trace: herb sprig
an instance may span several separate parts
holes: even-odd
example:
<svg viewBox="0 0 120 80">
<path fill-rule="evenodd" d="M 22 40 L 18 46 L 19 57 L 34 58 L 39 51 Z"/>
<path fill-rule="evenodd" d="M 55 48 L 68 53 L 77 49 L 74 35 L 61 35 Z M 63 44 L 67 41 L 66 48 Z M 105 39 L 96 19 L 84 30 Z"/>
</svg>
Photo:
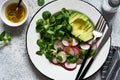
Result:
<svg viewBox="0 0 120 80">
<path fill-rule="evenodd" d="M 2 41 L 6 44 L 8 44 L 9 41 L 11 41 L 11 35 L 8 33 L 4 31 L 0 34 L 0 41 Z"/>
</svg>

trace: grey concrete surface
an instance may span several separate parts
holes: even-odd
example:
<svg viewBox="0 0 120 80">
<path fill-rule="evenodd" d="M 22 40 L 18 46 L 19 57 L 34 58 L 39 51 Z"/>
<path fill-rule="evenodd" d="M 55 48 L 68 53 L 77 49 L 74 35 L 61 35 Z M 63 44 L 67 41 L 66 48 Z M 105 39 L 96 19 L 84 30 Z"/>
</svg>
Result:
<svg viewBox="0 0 120 80">
<path fill-rule="evenodd" d="M 17 28 L 12 28 L 6 25 L 0 20 L 0 33 L 4 30 L 12 35 L 12 40 L 9 45 L 2 47 L 0 47 L 0 80 L 51 80 L 45 76 L 36 69 L 31 62 L 28 56 L 26 49 L 26 33 L 28 26 L 29 23 L 32 17 L 35 13 L 35 12 L 41 7 L 37 5 L 37 0 L 24 0 L 29 7 L 29 17 L 25 24 Z M 116 46 L 120 46 L 120 35 L 119 37 L 120 31 L 120 13 L 120 7 L 115 15 L 108 14 L 104 14 L 109 24 L 113 27 L 113 31 L 111 36 L 112 38 L 112 45 Z M 83 0 L 90 3 L 95 6 L 101 11 L 101 5 L 103 0 Z M 94 74 L 94 75 L 87 79 L 90 80 L 100 80 L 100 71 Z M 46 4 L 47 3 L 52 0 L 45 0 Z M 0 3 L 2 3 L 6 0 L 0 0 Z"/>
</svg>

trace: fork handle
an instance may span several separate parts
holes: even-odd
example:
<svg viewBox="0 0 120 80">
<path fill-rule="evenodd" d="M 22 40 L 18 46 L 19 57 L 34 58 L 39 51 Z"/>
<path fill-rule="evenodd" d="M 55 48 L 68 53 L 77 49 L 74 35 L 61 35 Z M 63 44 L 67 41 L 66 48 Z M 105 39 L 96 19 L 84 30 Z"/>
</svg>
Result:
<svg viewBox="0 0 120 80">
<path fill-rule="evenodd" d="M 89 56 L 89 54 L 92 48 L 92 45 L 90 45 L 90 47 L 87 52 L 83 61 L 79 70 L 79 72 L 78 72 L 75 80 L 79 80 L 80 75 L 83 70 L 84 67 L 87 60 Z"/>
<path fill-rule="evenodd" d="M 83 80 L 83 79 L 90 67 L 94 60 L 94 58 L 91 58 L 89 62 L 82 73 L 78 80 Z"/>
</svg>

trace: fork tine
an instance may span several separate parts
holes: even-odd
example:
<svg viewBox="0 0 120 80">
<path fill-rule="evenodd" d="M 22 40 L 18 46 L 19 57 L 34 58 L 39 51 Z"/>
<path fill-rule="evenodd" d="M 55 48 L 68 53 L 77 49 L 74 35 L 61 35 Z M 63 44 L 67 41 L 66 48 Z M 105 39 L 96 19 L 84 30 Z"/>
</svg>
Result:
<svg viewBox="0 0 120 80">
<path fill-rule="evenodd" d="M 103 32 L 104 30 L 106 25 L 106 21 L 104 20 L 103 19 L 103 24 L 101 26 L 100 32 Z"/>
<path fill-rule="evenodd" d="M 105 26 L 106 22 L 105 23 L 104 19 L 105 18 L 101 19 L 100 25 L 98 27 L 100 28 L 96 31 L 102 32 Z"/>
<path fill-rule="evenodd" d="M 95 25 L 95 30 L 98 30 L 102 17 L 101 15 L 99 19 L 97 22 L 96 27 Z"/>
<path fill-rule="evenodd" d="M 95 30 L 100 31 L 98 32 L 103 32 L 106 25 L 106 21 L 104 19 L 102 15 L 101 15 L 96 25 Z"/>
</svg>

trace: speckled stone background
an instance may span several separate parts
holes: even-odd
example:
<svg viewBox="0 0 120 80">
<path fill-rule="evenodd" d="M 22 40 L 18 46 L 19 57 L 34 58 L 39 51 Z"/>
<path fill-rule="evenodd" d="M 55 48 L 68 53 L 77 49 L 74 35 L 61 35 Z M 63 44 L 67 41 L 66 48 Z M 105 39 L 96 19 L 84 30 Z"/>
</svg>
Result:
<svg viewBox="0 0 120 80">
<path fill-rule="evenodd" d="M 32 17 L 35 13 L 35 12 L 41 7 L 37 5 L 37 0 L 23 0 L 29 7 L 29 17 L 25 24 L 17 28 L 13 28 L 6 25 L 0 20 L 0 33 L 4 30 L 12 35 L 12 40 L 9 45 L 0 47 L 0 80 L 50 80 L 50 79 L 46 77 L 35 68 L 31 62 L 28 56 L 26 49 L 26 33 L 28 26 L 29 23 Z M 112 45 L 116 46 L 120 46 L 120 35 L 119 37 L 120 31 L 120 7 L 115 15 L 108 14 L 104 14 L 109 24 L 113 27 L 112 38 Z M 101 5 L 103 0 L 83 0 L 90 3 L 95 6 L 101 11 Z M 100 80 L 100 75 L 99 70 L 98 72 L 89 78 L 87 79 L 90 80 Z M 46 4 L 47 3 L 52 0 L 45 0 Z M 2 3 L 6 0 L 0 0 L 0 3 Z"/>
</svg>

